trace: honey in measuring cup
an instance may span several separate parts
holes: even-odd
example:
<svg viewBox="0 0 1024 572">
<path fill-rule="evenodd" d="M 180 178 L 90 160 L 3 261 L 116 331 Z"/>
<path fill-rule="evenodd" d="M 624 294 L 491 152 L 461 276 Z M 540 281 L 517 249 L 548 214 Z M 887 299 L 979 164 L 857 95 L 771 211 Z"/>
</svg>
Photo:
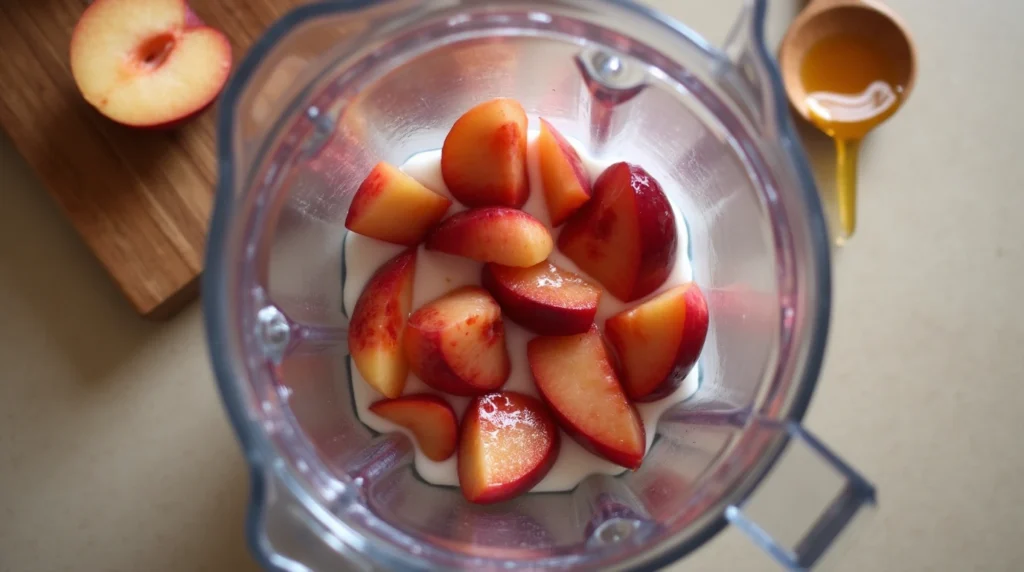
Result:
<svg viewBox="0 0 1024 572">
<path fill-rule="evenodd" d="M 861 34 L 840 33 L 824 36 L 810 46 L 802 59 L 799 69 L 799 77 L 804 96 L 803 102 L 809 120 L 836 141 L 836 195 L 838 200 L 839 230 L 836 240 L 840 245 L 853 234 L 856 224 L 856 167 L 859 142 L 869 131 L 897 111 L 905 96 L 908 58 L 886 46 L 878 37 Z"/>
<path fill-rule="evenodd" d="M 801 82 L 806 94 L 805 101 L 812 122 L 820 129 L 834 138 L 846 140 L 859 140 L 872 128 L 886 119 L 898 109 L 904 92 L 901 75 L 891 54 L 887 54 L 877 43 L 867 38 L 851 34 L 840 34 L 823 38 L 811 46 L 804 57 L 800 69 Z"/>
</svg>

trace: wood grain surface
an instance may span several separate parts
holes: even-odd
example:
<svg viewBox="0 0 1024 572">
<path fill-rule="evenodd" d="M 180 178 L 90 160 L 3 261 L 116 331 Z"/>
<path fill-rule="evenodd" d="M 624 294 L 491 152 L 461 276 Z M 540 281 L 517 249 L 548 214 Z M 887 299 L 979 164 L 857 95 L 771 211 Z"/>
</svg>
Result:
<svg viewBox="0 0 1024 572">
<path fill-rule="evenodd" d="M 80 97 L 70 73 L 68 48 L 74 24 L 88 3 L 84 0 L 0 0 L 0 124 L 136 310 L 145 317 L 165 319 L 197 295 L 197 279 L 202 268 L 204 243 L 216 177 L 214 149 L 214 108 L 174 130 L 148 131 L 124 127 L 104 118 Z M 199 0 L 190 4 L 206 23 L 223 31 L 231 41 L 235 63 L 268 25 L 301 0 Z M 0 173 L 0 208 L 2 208 L 3 173 Z"/>
</svg>

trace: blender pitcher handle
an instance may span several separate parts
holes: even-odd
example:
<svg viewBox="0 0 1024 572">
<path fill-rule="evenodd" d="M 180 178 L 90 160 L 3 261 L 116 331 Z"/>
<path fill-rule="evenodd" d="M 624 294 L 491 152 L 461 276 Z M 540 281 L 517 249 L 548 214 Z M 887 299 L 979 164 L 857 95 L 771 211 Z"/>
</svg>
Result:
<svg viewBox="0 0 1024 572">
<path fill-rule="evenodd" d="M 837 553 L 835 544 L 841 532 L 845 543 L 850 537 L 850 525 L 864 522 L 876 504 L 875 489 L 870 483 L 796 422 L 753 416 L 749 430 L 764 432 L 764 436 L 782 438 L 786 444 L 769 472 L 747 498 L 726 507 L 724 518 L 786 570 L 805 570 L 822 566 L 826 554 L 831 560 Z M 767 13 L 767 0 L 746 0 L 721 50 L 720 64 L 716 70 L 720 84 L 747 117 L 768 138 L 791 140 L 792 123 L 777 66 L 764 41 L 764 26 Z M 814 186 L 807 173 L 807 184 Z"/>
<path fill-rule="evenodd" d="M 842 531 L 845 544 L 851 536 L 850 525 L 866 521 L 876 505 L 875 489 L 872 485 L 800 425 L 791 421 L 781 421 L 754 417 L 750 430 L 763 431 L 789 440 L 771 470 L 748 498 L 726 507 L 725 518 L 786 570 L 805 570 L 825 564 L 826 549 L 831 560 L 838 553 L 834 544 Z"/>
</svg>

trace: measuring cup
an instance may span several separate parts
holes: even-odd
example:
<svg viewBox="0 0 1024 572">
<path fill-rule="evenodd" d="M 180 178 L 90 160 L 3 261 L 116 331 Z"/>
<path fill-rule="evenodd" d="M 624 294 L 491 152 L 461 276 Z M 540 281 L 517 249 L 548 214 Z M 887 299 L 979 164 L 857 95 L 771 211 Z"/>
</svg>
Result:
<svg viewBox="0 0 1024 572">
<path fill-rule="evenodd" d="M 830 311 L 829 243 L 819 198 L 791 122 L 777 71 L 763 43 L 764 0 L 748 1 L 724 48 L 716 49 L 685 26 L 638 4 L 620 0 L 335 2 L 302 6 L 273 25 L 244 58 L 222 96 L 217 139 L 219 179 L 202 290 L 209 347 L 223 399 L 251 468 L 251 506 L 246 529 L 254 554 L 268 568 L 294 570 L 579 569 L 655 569 L 687 555 L 731 522 L 785 568 L 817 565 L 841 530 L 875 503 L 873 487 L 799 425 L 813 393 L 824 351 Z M 417 152 L 438 148 L 455 119 L 473 104 L 498 96 L 517 98 L 533 119 L 543 115 L 563 133 L 578 139 L 597 157 L 638 162 L 660 180 L 688 224 L 693 275 L 709 301 L 710 325 L 695 396 L 665 411 L 657 424 L 657 436 L 640 469 L 617 476 L 591 475 L 571 491 L 528 495 L 492 506 L 469 505 L 456 488 L 429 485 L 414 473 L 412 443 L 402 434 L 376 434 L 354 414 L 342 303 L 344 222 L 351 197 L 375 161 L 399 164 Z"/>
</svg>

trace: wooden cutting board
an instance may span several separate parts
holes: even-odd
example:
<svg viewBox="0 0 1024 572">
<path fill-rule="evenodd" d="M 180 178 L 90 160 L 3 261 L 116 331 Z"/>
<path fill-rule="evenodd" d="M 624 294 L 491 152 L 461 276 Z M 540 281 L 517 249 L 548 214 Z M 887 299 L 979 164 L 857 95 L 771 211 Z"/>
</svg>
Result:
<svg viewBox="0 0 1024 572">
<path fill-rule="evenodd" d="M 167 318 L 196 296 L 215 181 L 214 109 L 174 130 L 146 131 L 124 127 L 107 120 L 88 105 L 78 93 L 70 72 L 68 50 L 72 29 L 88 2 L 84 0 L 0 0 L 0 124 L 137 312 L 149 318 Z M 268 26 L 301 0 L 198 0 L 190 3 L 202 20 L 224 32 L 232 42 L 235 63 Z M 0 172 L 0 209 L 3 180 Z"/>
</svg>

